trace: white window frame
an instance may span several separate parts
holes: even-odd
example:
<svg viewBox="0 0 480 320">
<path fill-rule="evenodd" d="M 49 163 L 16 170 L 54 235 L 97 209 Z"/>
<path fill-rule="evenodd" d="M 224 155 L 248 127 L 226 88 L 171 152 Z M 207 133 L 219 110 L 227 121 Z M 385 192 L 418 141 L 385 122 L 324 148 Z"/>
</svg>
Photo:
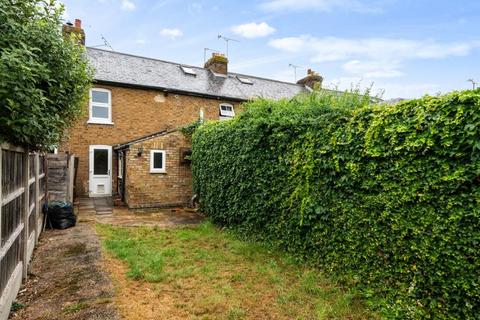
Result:
<svg viewBox="0 0 480 320">
<path fill-rule="evenodd" d="M 231 104 L 225 103 L 223 103 L 219 105 L 219 109 L 220 119 L 222 120 L 226 119 L 230 119 L 234 117 L 235 115 L 234 106 Z M 228 111 L 222 110 L 222 106 L 227 106 L 232 108 L 232 111 Z"/>
<path fill-rule="evenodd" d="M 111 111 L 112 107 L 111 96 L 111 91 L 107 89 L 99 88 L 92 88 L 91 90 L 90 88 L 89 101 L 89 118 L 88 123 L 95 124 L 113 124 L 112 120 Z M 92 99 L 92 92 L 94 91 L 105 92 L 108 94 L 108 103 L 93 102 Z M 92 107 L 95 106 L 100 107 L 104 107 L 108 108 L 108 118 L 103 118 L 93 117 L 92 112 Z"/>
<path fill-rule="evenodd" d="M 150 173 L 166 173 L 166 151 L 164 150 L 151 150 L 150 153 Z M 154 168 L 154 155 L 157 153 L 161 153 L 162 155 L 162 161 L 163 167 L 161 168 Z"/>
</svg>

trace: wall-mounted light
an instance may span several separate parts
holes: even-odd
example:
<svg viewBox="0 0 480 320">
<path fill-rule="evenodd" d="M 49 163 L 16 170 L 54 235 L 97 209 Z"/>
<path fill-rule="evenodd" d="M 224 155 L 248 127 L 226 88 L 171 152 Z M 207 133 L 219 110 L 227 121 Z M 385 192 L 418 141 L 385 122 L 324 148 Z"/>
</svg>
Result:
<svg viewBox="0 0 480 320">
<path fill-rule="evenodd" d="M 137 156 L 140 157 L 142 156 L 144 149 L 143 150 L 143 145 L 142 145 L 138 148 L 137 152 Z"/>
</svg>

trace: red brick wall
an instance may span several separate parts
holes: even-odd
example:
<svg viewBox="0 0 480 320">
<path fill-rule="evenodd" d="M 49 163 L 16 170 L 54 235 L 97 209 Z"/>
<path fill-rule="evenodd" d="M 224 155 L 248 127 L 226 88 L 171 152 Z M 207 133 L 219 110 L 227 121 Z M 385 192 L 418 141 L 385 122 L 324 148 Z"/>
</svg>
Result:
<svg viewBox="0 0 480 320">
<path fill-rule="evenodd" d="M 224 102 L 233 104 L 236 108 L 239 103 L 228 101 L 190 96 L 169 93 L 165 95 L 162 91 L 119 87 L 100 85 L 96 85 L 95 88 L 102 88 L 111 90 L 112 106 L 112 125 L 87 124 L 88 118 L 88 105 L 85 106 L 84 114 L 75 126 L 67 132 L 67 137 L 59 150 L 74 153 L 79 159 L 76 184 L 76 194 L 81 196 L 88 195 L 89 145 L 114 145 L 132 140 L 148 134 L 167 129 L 171 129 L 191 123 L 199 118 L 200 109 L 204 109 L 204 116 L 206 120 L 219 119 L 219 104 Z M 112 188 L 115 194 L 116 188 L 116 158 L 114 152 L 112 165 L 113 173 L 113 181 Z"/>
</svg>

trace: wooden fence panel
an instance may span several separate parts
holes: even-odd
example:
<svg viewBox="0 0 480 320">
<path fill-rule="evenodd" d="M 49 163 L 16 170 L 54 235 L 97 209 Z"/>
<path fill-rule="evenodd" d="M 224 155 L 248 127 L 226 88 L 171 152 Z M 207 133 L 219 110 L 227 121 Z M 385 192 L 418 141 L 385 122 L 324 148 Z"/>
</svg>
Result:
<svg viewBox="0 0 480 320">
<path fill-rule="evenodd" d="M 74 171 L 74 155 L 66 154 L 47 154 L 47 165 L 49 186 L 48 191 L 48 201 L 62 201 L 73 202 L 73 193 Z"/>
<path fill-rule="evenodd" d="M 11 304 L 15 298 L 21 285 L 22 278 L 26 278 L 28 264 L 33 253 L 34 247 L 42 228 L 43 215 L 41 213 L 41 209 L 46 199 L 46 179 L 44 157 L 36 153 L 30 153 L 25 149 L 1 143 L 0 148 L 0 320 L 7 320 Z"/>
</svg>

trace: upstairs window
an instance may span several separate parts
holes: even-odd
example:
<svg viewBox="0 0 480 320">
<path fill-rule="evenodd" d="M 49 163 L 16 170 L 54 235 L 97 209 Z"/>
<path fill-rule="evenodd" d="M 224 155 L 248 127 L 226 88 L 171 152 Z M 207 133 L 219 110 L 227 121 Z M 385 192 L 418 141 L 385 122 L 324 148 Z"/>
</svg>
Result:
<svg viewBox="0 0 480 320">
<path fill-rule="evenodd" d="M 220 114 L 220 119 L 223 120 L 234 118 L 235 114 L 233 105 L 229 104 L 220 104 L 219 108 Z"/>
<path fill-rule="evenodd" d="M 165 150 L 151 150 L 150 155 L 150 172 L 153 173 L 165 173 L 166 171 L 166 154 Z"/>
<path fill-rule="evenodd" d="M 112 124 L 111 117 L 111 92 L 106 89 L 94 88 L 90 90 L 89 116 L 89 120 L 88 123 L 105 124 Z"/>
</svg>

